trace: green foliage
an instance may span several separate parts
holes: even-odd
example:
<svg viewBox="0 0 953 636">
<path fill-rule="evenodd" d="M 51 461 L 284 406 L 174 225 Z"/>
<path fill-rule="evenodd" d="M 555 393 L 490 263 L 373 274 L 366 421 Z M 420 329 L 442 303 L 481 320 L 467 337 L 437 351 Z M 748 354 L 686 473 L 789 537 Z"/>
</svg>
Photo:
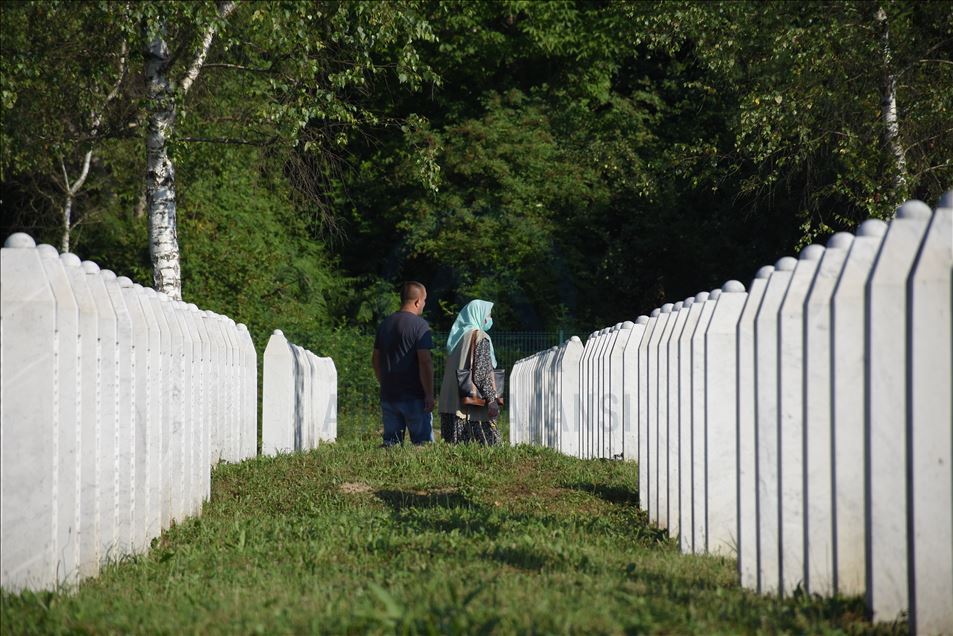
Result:
<svg viewBox="0 0 953 636">
<path fill-rule="evenodd" d="M 435 445 L 381 450 L 371 433 L 306 453 L 219 466 L 213 473 L 212 495 L 201 516 L 167 530 L 147 553 L 113 565 L 72 592 L 0 594 L 0 629 L 4 633 L 361 633 L 386 634 L 507 633 L 667 633 L 690 634 L 785 633 L 852 634 L 903 633 L 904 624 L 873 626 L 863 620 L 863 599 L 823 599 L 802 595 L 783 600 L 740 590 L 732 560 L 680 554 L 673 540 L 651 526 L 639 506 L 634 463 L 576 460 L 542 448 Z"/>
</svg>

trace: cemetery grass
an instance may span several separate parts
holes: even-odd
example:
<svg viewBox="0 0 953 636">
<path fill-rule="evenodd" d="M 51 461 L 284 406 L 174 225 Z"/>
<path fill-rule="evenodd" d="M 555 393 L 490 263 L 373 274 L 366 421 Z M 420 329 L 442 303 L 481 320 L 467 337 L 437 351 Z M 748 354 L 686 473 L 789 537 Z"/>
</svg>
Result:
<svg viewBox="0 0 953 636">
<path fill-rule="evenodd" d="M 801 594 L 789 600 L 762 597 L 738 589 L 733 561 L 721 558 L 679 555 L 676 543 L 650 525 L 637 504 L 637 471 L 632 463 L 575 460 L 541 448 L 431 445 L 382 450 L 372 421 L 353 422 L 340 441 L 304 454 L 250 460 L 238 465 L 220 465 L 214 470 L 212 496 L 201 515 L 165 531 L 148 554 L 124 559 L 74 589 L 44 593 L 2 594 L 2 634 L 57 633 L 646 633 L 901 633 L 907 628 L 900 624 L 875 627 L 864 621 L 862 599 L 820 599 Z"/>
</svg>

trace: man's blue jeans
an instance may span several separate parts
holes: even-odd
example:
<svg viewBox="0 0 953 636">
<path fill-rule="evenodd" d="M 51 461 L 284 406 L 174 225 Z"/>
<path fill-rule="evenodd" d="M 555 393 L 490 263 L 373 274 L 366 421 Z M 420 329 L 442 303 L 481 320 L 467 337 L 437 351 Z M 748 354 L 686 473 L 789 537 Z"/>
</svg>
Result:
<svg viewBox="0 0 953 636">
<path fill-rule="evenodd" d="M 400 401 L 381 401 L 381 406 L 383 421 L 383 442 L 385 446 L 390 446 L 403 443 L 405 427 L 409 432 L 412 443 L 419 445 L 433 441 L 432 420 L 432 414 L 424 411 L 424 399 L 419 399 Z"/>
</svg>

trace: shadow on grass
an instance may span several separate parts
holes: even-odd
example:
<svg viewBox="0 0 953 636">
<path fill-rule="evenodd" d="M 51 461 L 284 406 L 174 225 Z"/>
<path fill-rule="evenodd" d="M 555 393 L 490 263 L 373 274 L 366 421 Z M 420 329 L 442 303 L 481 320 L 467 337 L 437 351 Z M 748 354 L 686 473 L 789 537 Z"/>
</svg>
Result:
<svg viewBox="0 0 953 636">
<path fill-rule="evenodd" d="M 616 504 L 638 506 L 639 493 L 638 489 L 621 486 L 613 486 L 600 484 L 584 483 L 567 483 L 562 485 L 563 487 L 588 493 L 600 498 L 609 503 Z"/>
<path fill-rule="evenodd" d="M 397 513 L 410 509 L 457 508 L 470 508 L 472 504 L 466 497 L 455 491 L 417 491 L 395 490 L 377 490 L 375 496 Z"/>
</svg>

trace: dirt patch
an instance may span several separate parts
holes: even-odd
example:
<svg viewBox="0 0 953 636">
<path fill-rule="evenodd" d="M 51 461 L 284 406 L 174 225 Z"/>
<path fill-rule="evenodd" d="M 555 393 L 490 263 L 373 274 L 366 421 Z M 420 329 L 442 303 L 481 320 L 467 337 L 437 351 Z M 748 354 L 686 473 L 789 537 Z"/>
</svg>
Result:
<svg viewBox="0 0 953 636">
<path fill-rule="evenodd" d="M 339 491 L 346 494 L 357 494 L 373 492 L 374 489 L 369 485 L 362 482 L 344 482 L 339 487 Z"/>
</svg>

